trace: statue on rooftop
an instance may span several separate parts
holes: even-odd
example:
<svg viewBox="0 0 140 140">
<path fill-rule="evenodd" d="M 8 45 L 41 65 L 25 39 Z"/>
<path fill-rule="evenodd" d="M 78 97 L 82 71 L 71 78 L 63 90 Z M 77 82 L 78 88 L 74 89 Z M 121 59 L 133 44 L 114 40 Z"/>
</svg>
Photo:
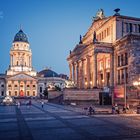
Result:
<svg viewBox="0 0 140 140">
<path fill-rule="evenodd" d="M 97 22 L 97 20 L 105 18 L 104 11 L 103 9 L 99 9 L 97 12 L 95 17 L 93 17 L 95 22 L 96 20 Z"/>
</svg>

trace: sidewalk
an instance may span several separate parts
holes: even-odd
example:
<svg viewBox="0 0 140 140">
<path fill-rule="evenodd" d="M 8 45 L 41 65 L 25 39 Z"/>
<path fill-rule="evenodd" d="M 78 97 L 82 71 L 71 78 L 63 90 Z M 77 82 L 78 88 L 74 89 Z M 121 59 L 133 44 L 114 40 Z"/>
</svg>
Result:
<svg viewBox="0 0 140 140">
<path fill-rule="evenodd" d="M 95 114 L 93 115 L 116 115 L 131 116 L 138 115 L 139 117 L 140 114 L 138 114 L 136 113 L 136 109 L 130 109 L 129 112 L 125 113 L 122 113 L 122 108 L 120 108 L 120 112 L 121 110 L 120 114 L 114 113 L 116 114 L 112 114 L 112 106 L 110 105 L 103 105 L 105 106 L 101 105 L 94 105 L 95 110 Z M 67 108 L 76 112 L 78 112 L 82 114 L 85 114 L 86 116 L 87 112 L 85 109 L 84 111 L 84 108 L 88 108 L 90 106 L 76 105 L 67 105 L 69 106 L 64 106 Z"/>
</svg>

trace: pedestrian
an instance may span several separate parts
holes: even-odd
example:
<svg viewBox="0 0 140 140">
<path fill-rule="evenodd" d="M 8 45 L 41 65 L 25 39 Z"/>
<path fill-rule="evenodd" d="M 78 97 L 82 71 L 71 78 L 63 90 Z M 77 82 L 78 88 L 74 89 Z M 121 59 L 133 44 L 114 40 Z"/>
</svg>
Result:
<svg viewBox="0 0 140 140">
<path fill-rule="evenodd" d="M 29 108 L 30 108 L 32 103 L 30 99 L 29 102 Z"/>
<path fill-rule="evenodd" d="M 118 115 L 119 113 L 119 108 L 117 104 L 115 104 L 115 111 Z"/>
<path fill-rule="evenodd" d="M 115 114 L 115 106 L 113 104 L 112 109 L 112 114 Z"/>
<path fill-rule="evenodd" d="M 89 115 L 91 115 L 95 113 L 95 110 L 93 106 L 91 105 L 90 104 L 89 111 Z"/>
<path fill-rule="evenodd" d="M 20 102 L 17 103 L 18 107 L 19 109 L 20 107 Z"/>
<path fill-rule="evenodd" d="M 42 100 L 41 104 L 43 110 L 44 107 L 44 102 Z"/>
<path fill-rule="evenodd" d="M 123 113 L 126 113 L 126 106 L 124 106 L 122 110 Z"/>
</svg>

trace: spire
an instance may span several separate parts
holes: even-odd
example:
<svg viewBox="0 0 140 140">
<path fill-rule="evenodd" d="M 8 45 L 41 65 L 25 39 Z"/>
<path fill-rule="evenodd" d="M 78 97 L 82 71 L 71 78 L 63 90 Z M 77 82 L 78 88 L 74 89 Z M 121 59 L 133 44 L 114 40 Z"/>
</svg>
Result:
<svg viewBox="0 0 140 140">
<path fill-rule="evenodd" d="M 23 32 L 21 23 L 20 25 L 19 28 L 20 26 L 20 31 L 22 31 Z"/>
<path fill-rule="evenodd" d="M 80 39 L 79 44 L 82 44 L 82 36 L 80 34 Z"/>
</svg>

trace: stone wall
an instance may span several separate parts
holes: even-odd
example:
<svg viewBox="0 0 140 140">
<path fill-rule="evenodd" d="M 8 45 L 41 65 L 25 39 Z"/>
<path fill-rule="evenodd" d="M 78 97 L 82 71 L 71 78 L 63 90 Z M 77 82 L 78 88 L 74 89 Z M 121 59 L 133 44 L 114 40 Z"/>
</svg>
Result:
<svg viewBox="0 0 140 140">
<path fill-rule="evenodd" d="M 63 94 L 63 97 L 64 101 L 71 102 L 85 102 L 83 101 L 88 102 L 94 102 L 95 104 L 99 104 L 99 94 L 100 90 L 96 89 L 92 89 L 86 90 L 82 89 L 84 90 L 70 89 L 66 89 Z"/>
</svg>

